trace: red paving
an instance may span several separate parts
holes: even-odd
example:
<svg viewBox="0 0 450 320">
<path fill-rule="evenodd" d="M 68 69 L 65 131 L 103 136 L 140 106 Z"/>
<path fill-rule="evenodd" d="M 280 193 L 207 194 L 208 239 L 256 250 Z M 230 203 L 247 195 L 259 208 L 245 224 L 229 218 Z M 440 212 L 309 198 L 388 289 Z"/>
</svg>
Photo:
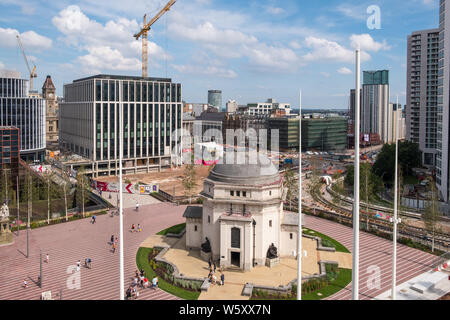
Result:
<svg viewBox="0 0 450 320">
<path fill-rule="evenodd" d="M 110 250 L 109 240 L 112 234 L 118 236 L 119 222 L 119 216 L 113 216 L 97 216 L 97 223 L 93 224 L 87 219 L 30 230 L 30 258 L 26 260 L 26 231 L 20 231 L 19 237 L 14 236 L 15 244 L 0 248 L 0 300 L 23 300 L 39 299 L 41 292 L 51 290 L 53 295 L 63 289 L 63 300 L 100 300 L 119 299 L 119 249 L 114 255 Z M 140 207 L 139 212 L 132 209 L 126 209 L 124 216 L 124 241 L 126 246 L 124 251 L 125 271 L 125 290 L 132 281 L 136 268 L 136 254 L 138 247 L 147 237 L 173 225 L 184 222 L 183 213 L 186 206 L 175 206 L 168 204 L 160 204 Z M 67 268 L 81 259 L 82 265 L 86 257 L 92 258 L 93 269 L 81 268 L 81 289 L 67 289 L 66 282 L 70 275 L 66 273 Z M 142 291 L 139 299 L 166 300 L 177 298 L 161 290 L 146 289 Z M 34 283 L 39 275 L 39 251 L 42 247 L 43 256 L 49 253 L 49 264 L 43 262 L 43 290 Z M 129 229 L 133 223 L 137 226 L 139 222 L 144 230 L 140 233 L 130 233 Z M 28 280 L 28 288 L 22 288 L 24 278 Z"/>
<path fill-rule="evenodd" d="M 391 289 L 392 259 L 393 242 L 367 233 L 360 232 L 360 269 L 359 286 L 360 300 L 367 300 L 372 299 L 384 292 Z M 397 285 L 405 282 L 419 275 L 432 269 L 433 262 L 438 261 L 439 257 L 399 244 L 397 246 Z M 353 229 L 330 221 L 310 216 L 305 216 L 305 226 L 319 232 L 330 236 L 343 244 L 351 251 L 353 247 Z M 380 289 L 369 289 L 367 283 L 369 279 L 373 274 L 366 270 L 372 266 L 376 266 L 380 268 L 381 279 L 380 280 Z M 332 300 L 351 300 L 351 282 L 349 286 L 327 299 Z"/>
<path fill-rule="evenodd" d="M 83 300 L 100 300 L 119 299 L 119 250 L 114 254 L 110 252 L 109 240 L 112 234 L 118 235 L 119 216 L 112 217 L 105 215 L 97 217 L 97 223 L 93 225 L 87 219 L 36 229 L 30 231 L 30 258 L 26 260 L 26 231 L 20 231 L 20 236 L 16 237 L 13 245 L 0 248 L 0 300 L 40 299 L 40 292 L 51 290 L 53 294 L 63 288 L 63 299 Z M 133 209 L 125 210 L 124 227 L 127 232 L 131 225 L 139 223 L 143 226 L 143 233 L 125 232 L 125 289 L 132 280 L 136 269 L 135 257 L 139 244 L 149 236 L 168 227 L 184 222 L 183 213 L 186 206 L 177 206 L 163 203 L 155 205 L 142 206 L 137 214 Z M 360 235 L 360 299 L 371 299 L 391 288 L 391 264 L 392 242 L 363 232 Z M 432 263 L 438 257 L 398 244 L 398 285 L 430 269 Z M 330 221 L 305 215 L 305 226 L 334 238 L 352 251 L 352 229 Z M 93 269 L 81 268 L 81 290 L 66 289 L 66 281 L 70 277 L 65 270 L 79 260 L 83 261 L 87 257 L 93 258 Z M 370 274 L 366 272 L 369 266 L 378 266 L 381 271 L 381 288 L 369 290 L 366 284 Z M 166 300 L 177 298 L 160 290 L 147 289 L 142 291 L 139 299 Z M 34 284 L 39 274 L 39 247 L 44 254 L 49 253 L 50 263 L 44 263 L 43 290 Z M 327 299 L 346 300 L 351 299 L 351 285 Z M 27 277 L 29 287 L 25 289 L 21 286 Z"/>
</svg>

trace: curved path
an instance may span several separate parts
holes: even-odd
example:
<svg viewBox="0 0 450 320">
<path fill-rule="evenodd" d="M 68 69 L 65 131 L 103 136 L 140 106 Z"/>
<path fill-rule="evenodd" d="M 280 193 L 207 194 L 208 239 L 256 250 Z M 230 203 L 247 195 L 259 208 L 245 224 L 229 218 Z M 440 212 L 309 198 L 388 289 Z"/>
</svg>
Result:
<svg viewBox="0 0 450 320">
<path fill-rule="evenodd" d="M 360 236 L 360 273 L 359 286 L 360 300 L 365 300 L 372 299 L 391 288 L 392 276 L 392 258 L 393 242 L 361 231 Z M 397 244 L 397 285 L 405 282 L 419 275 L 432 269 L 435 262 L 439 261 L 439 257 L 403 245 Z M 334 222 L 319 218 L 305 215 L 305 226 L 334 238 L 352 251 L 353 247 L 353 229 Z M 339 292 L 327 298 L 329 300 L 351 300 L 351 282 L 348 286 Z M 369 268 L 377 267 L 380 273 L 379 282 L 379 288 L 372 288 L 375 282 L 371 281 L 374 274 Z"/>
<path fill-rule="evenodd" d="M 62 289 L 63 300 L 100 300 L 119 299 L 119 249 L 114 253 L 110 252 L 111 247 L 109 243 L 111 235 L 118 235 L 119 223 L 119 216 L 102 215 L 97 217 L 97 224 L 91 224 L 90 219 L 86 219 L 30 230 L 30 258 L 26 259 L 26 230 L 21 230 L 18 237 L 14 234 L 14 245 L 0 247 L 0 300 L 39 299 L 41 292 L 51 290 L 53 295 Z M 184 222 L 183 213 L 186 206 L 174 206 L 170 204 L 162 203 L 154 205 L 141 206 L 138 213 L 133 209 L 125 209 L 124 220 L 124 241 L 126 246 L 124 251 L 125 271 L 125 290 L 134 276 L 136 268 L 136 253 L 139 246 L 147 237 L 168 227 Z M 93 258 L 92 269 L 81 268 L 80 275 L 80 289 L 68 289 L 66 284 L 69 278 L 69 283 L 73 276 L 67 273 L 67 268 L 79 260 L 83 263 L 86 257 Z M 178 299 L 162 290 L 146 289 L 142 291 L 139 299 Z M 44 256 L 49 253 L 49 264 L 43 262 L 43 289 L 39 288 L 35 283 L 39 274 L 39 251 L 40 247 Z M 140 223 L 144 231 L 140 233 L 129 233 L 130 225 Z M 28 280 L 28 288 L 23 287 L 24 278 Z"/>
</svg>

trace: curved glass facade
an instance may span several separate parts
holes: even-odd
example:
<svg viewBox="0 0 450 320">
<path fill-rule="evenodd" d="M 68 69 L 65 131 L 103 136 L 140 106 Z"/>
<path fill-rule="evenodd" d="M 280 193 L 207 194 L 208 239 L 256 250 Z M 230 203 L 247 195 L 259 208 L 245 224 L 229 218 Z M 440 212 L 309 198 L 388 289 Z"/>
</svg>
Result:
<svg viewBox="0 0 450 320">
<path fill-rule="evenodd" d="M 27 95 L 28 87 L 28 80 L 17 78 L 0 78 L 0 126 L 11 126 L 19 128 L 20 132 L 20 151 L 21 157 L 25 160 L 44 160 L 46 144 L 45 125 L 45 100 L 37 97 L 30 97 Z"/>
</svg>

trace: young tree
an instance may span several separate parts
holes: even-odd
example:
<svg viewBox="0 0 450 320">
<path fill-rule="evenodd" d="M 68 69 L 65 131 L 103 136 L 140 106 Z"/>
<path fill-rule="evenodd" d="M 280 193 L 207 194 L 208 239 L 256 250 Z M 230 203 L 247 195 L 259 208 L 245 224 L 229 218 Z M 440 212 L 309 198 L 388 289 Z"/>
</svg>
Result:
<svg viewBox="0 0 450 320">
<path fill-rule="evenodd" d="M 85 205 L 88 203 L 91 190 L 91 186 L 90 186 L 88 177 L 86 177 L 85 171 L 84 167 L 82 167 L 78 170 L 77 177 L 77 202 L 80 203 L 82 210 L 82 216 L 85 217 Z"/>
<path fill-rule="evenodd" d="M 434 252 L 435 243 L 435 239 L 436 233 L 440 231 L 439 222 L 442 215 L 440 211 L 439 205 L 439 201 L 436 187 L 433 179 L 430 179 L 431 182 L 430 185 L 431 198 L 429 204 L 426 209 L 422 216 L 425 226 L 426 231 L 431 234 L 432 242 L 432 252 Z"/>
<path fill-rule="evenodd" d="M 187 165 L 186 164 L 183 175 L 182 184 L 184 188 L 185 192 L 185 195 L 189 197 L 189 203 L 191 203 L 191 198 L 196 187 L 197 186 L 196 177 L 195 165 L 192 163 Z"/>
<path fill-rule="evenodd" d="M 292 210 L 292 202 L 298 194 L 298 181 L 295 174 L 296 174 L 289 165 L 286 169 L 283 182 L 284 186 L 287 190 L 286 197 L 289 202 L 290 206 L 290 210 Z"/>
<path fill-rule="evenodd" d="M 65 208 L 65 218 L 67 222 L 68 220 L 68 210 L 67 197 L 70 192 L 71 185 L 70 180 L 67 174 L 64 170 L 62 170 L 62 174 L 61 176 L 63 181 L 62 182 L 63 192 Z"/>
</svg>

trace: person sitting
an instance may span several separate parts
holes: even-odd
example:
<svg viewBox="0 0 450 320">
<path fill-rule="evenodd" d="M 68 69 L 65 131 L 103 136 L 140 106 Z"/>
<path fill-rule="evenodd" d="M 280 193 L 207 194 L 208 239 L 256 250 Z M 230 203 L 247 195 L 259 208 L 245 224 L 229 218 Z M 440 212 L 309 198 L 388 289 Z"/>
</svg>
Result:
<svg viewBox="0 0 450 320">
<path fill-rule="evenodd" d="M 144 289 L 148 288 L 149 283 L 147 278 L 144 278 L 144 282 L 143 285 Z"/>
<path fill-rule="evenodd" d="M 86 258 L 85 261 L 85 265 L 87 268 L 91 268 L 92 259 L 90 258 Z"/>
<path fill-rule="evenodd" d="M 217 282 L 217 278 L 213 273 L 212 278 L 212 283 L 214 286 Z"/>
</svg>

